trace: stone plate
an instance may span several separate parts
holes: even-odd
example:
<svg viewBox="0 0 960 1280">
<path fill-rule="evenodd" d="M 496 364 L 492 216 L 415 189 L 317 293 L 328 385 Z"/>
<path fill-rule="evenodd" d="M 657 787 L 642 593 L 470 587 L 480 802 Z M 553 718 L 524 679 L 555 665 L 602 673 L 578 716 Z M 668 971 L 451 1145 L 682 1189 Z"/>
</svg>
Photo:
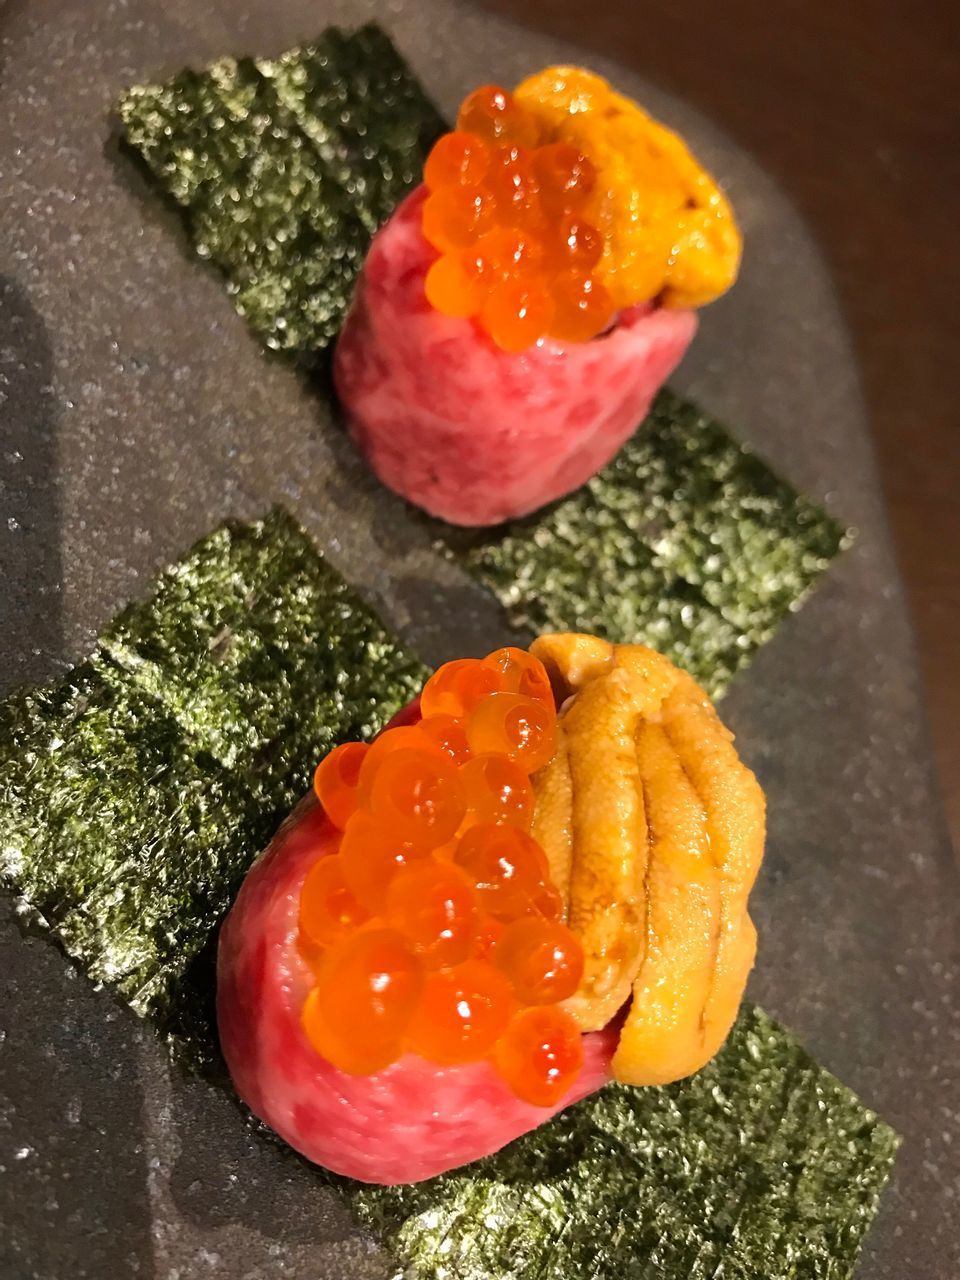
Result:
<svg viewBox="0 0 960 1280">
<path fill-rule="evenodd" d="M 504 636 L 500 612 L 475 584 L 431 552 L 425 532 L 367 475 L 312 388 L 262 349 L 234 312 L 218 277 L 189 257 L 182 228 L 120 152 L 111 108 L 121 89 L 232 53 L 276 54 L 334 21 L 352 25 L 374 17 L 386 25 L 442 109 L 450 113 L 466 88 L 488 79 L 511 83 L 546 61 L 577 60 L 577 50 L 528 34 L 467 6 L 435 0 L 206 0 L 36 0 L 13 4 L 5 9 L 0 75 L 0 689 L 54 676 L 86 652 L 96 631 L 130 598 L 145 593 L 153 573 L 226 515 L 255 516 L 281 500 L 428 662 L 492 646 Z M 858 542 L 729 692 L 724 709 L 769 793 L 772 833 L 755 905 L 763 947 L 750 995 L 799 1032 L 811 1051 L 906 1137 L 859 1271 L 864 1280 L 955 1280 L 960 1271 L 960 888 L 935 794 L 905 607 L 891 556 L 850 345 L 823 259 L 790 204 L 742 150 L 686 106 L 617 67 L 591 61 L 681 131 L 729 187 L 747 237 L 745 271 L 733 294 L 705 312 L 699 339 L 673 383 L 733 426 L 792 481 L 860 530 Z M 250 1135 L 226 1096 L 171 1069 L 150 1031 L 105 993 L 96 993 L 46 940 L 24 936 L 6 899 L 0 921 L 0 1274 L 12 1277 L 274 1277 L 332 1280 L 384 1275 L 385 1261 L 296 1157 Z"/>
</svg>

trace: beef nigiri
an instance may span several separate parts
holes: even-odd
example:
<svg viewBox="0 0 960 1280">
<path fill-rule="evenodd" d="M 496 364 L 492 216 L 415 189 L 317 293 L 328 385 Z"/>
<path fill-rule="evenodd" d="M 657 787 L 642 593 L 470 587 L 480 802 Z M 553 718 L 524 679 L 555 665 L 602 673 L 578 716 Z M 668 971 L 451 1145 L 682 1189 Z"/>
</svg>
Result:
<svg viewBox="0 0 960 1280">
<path fill-rule="evenodd" d="M 491 1153 L 614 1078 L 632 1084 L 662 1083 L 694 1072 L 716 1052 L 734 1020 L 756 944 L 746 904 L 764 845 L 763 797 L 704 694 L 691 679 L 653 651 L 575 635 L 555 635 L 518 649 L 446 664 L 427 682 L 420 700 L 370 744 L 344 743 L 318 764 L 313 789 L 247 876 L 221 934 L 218 962 L 218 1016 L 223 1049 L 236 1089 L 252 1110 L 306 1157 L 342 1175 L 384 1184 L 422 1180 Z"/>
<path fill-rule="evenodd" d="M 680 360 L 696 330 L 696 310 L 732 284 L 739 265 L 740 237 L 727 199 L 681 141 L 599 77 L 576 67 L 551 67 L 523 82 L 514 93 L 484 85 L 463 101 L 456 130 L 441 137 L 428 158 L 422 186 L 410 195 L 374 239 L 335 353 L 334 378 L 355 441 L 382 481 L 412 502 L 456 524 L 487 525 L 526 514 L 581 485 L 610 459 L 642 421 L 655 394 Z"/>
</svg>

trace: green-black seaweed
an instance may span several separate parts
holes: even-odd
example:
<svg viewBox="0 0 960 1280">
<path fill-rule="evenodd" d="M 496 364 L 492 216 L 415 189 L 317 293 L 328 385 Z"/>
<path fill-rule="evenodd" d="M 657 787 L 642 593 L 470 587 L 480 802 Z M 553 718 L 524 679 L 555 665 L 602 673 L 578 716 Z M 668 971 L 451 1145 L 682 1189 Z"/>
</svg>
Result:
<svg viewBox="0 0 960 1280">
<path fill-rule="evenodd" d="M 0 876 L 31 906 L 90 977 L 113 988 L 138 1014 L 149 1015 L 190 1065 L 216 1068 L 212 962 L 219 922 L 249 865 L 309 782 L 311 766 L 339 739 L 368 736 L 417 691 L 427 673 L 321 556 L 290 517 L 278 511 L 261 522 L 220 526 L 161 577 L 151 598 L 126 608 L 105 630 L 92 656 L 54 687 L 19 693 L 0 708 Z M 891 1130 L 803 1051 L 792 1035 L 755 1009 L 746 1008 L 721 1055 L 692 1080 L 664 1089 L 609 1088 L 484 1161 L 420 1185 L 386 1189 L 336 1181 L 355 1213 L 396 1259 L 397 1274 L 432 1280 L 546 1280 L 555 1277 L 708 1277 L 847 1278 L 892 1162 L 897 1140 Z"/>
<path fill-rule="evenodd" d="M 117 107 L 127 142 L 140 156 L 159 185 L 182 210 L 195 251 L 222 269 L 236 308 L 270 348 L 310 356 L 330 343 L 339 329 L 372 234 L 418 179 L 430 148 L 445 124 L 392 42 L 378 26 L 370 24 L 352 33 L 330 27 L 315 43 L 291 50 L 276 59 L 221 59 L 202 72 L 186 70 L 163 84 L 130 88 Z"/>
<path fill-rule="evenodd" d="M 428 673 L 316 550 L 291 517 L 278 510 L 260 522 L 221 525 L 161 577 L 151 598 L 127 607 L 104 631 L 92 656 L 55 687 L 21 691 L 0 708 L 0 876 L 26 900 L 93 980 L 110 984 L 138 1014 L 151 1016 L 168 1033 L 187 1037 L 201 1058 L 212 1058 L 213 1028 L 206 1024 L 213 974 L 205 969 L 212 936 L 253 860 L 291 807 L 309 789 L 311 769 L 339 740 L 370 737 L 390 715 L 417 693 Z"/>
<path fill-rule="evenodd" d="M 395 1280 L 412 1273 L 424 1280 L 543 1280 L 589 1277 L 593 1280 L 716 1280 L 835 1280 L 851 1276 L 862 1238 L 874 1215 L 897 1148 L 895 1133 L 809 1057 L 792 1035 L 756 1008 L 745 1006 L 722 1052 L 695 1077 L 668 1087 L 640 1089 L 612 1085 L 491 1157 L 419 1185 L 353 1190 L 351 1197 L 357 1215 L 381 1236 L 398 1260 Z"/>
<path fill-rule="evenodd" d="M 737 442 L 722 424 L 667 388 L 659 394 L 644 424 L 610 464 L 579 490 L 544 511 L 489 532 L 442 531 L 436 545 L 459 562 L 500 600 L 513 627 L 534 635 L 549 631 L 582 630 L 616 642 L 646 642 L 689 671 L 716 697 L 790 612 L 798 608 L 821 573 L 851 538 L 842 525 L 775 475 L 758 456 Z"/>
</svg>

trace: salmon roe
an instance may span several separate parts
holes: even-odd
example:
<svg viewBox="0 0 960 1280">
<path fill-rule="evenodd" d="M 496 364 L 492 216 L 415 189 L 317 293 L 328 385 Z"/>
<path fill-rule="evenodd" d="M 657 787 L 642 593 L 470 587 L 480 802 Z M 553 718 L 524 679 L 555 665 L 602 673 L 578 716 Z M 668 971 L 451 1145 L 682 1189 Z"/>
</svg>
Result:
<svg viewBox="0 0 960 1280">
<path fill-rule="evenodd" d="M 539 130 L 535 118 L 519 106 L 509 92 L 497 85 L 484 85 L 475 90 L 465 98 L 458 113 L 457 126 L 458 130 L 481 138 L 489 142 L 512 142 L 530 146 L 535 146 L 539 138 Z"/>
<path fill-rule="evenodd" d="M 342 830 L 357 807 L 357 791 L 360 769 L 369 747 L 363 743 L 346 743 L 332 750 L 317 767 L 314 777 L 314 791 L 326 813 L 335 826 Z"/>
<path fill-rule="evenodd" d="M 409 1049 L 431 1061 L 450 1065 L 477 1060 L 489 1055 L 505 1030 L 515 1007 L 509 980 L 489 962 L 476 959 L 429 975 L 409 1032 Z"/>
<path fill-rule="evenodd" d="M 493 652 L 484 659 L 484 664 L 498 673 L 504 691 L 523 695 L 541 701 L 552 712 L 555 708 L 555 702 L 550 682 L 543 664 L 526 651 L 515 647 L 504 647 Z"/>
<path fill-rule="evenodd" d="M 409 1051 L 441 1065 L 488 1060 L 518 1097 L 551 1106 L 574 1081 L 580 1066 L 578 1030 L 559 1006 L 576 988 L 583 969 L 583 949 L 563 922 L 564 902 L 551 880 L 545 853 L 529 833 L 535 799 L 530 776 L 552 758 L 557 709 L 543 664 L 522 649 L 507 647 L 480 658 L 447 663 L 428 680 L 420 700 L 421 720 L 385 730 L 371 744 L 347 743 L 331 752 L 316 769 L 314 791 L 340 835 L 336 851 L 320 856 L 305 876 L 299 900 L 300 950 L 314 982 L 302 1010 L 303 1031 L 317 1052 L 345 1073 L 373 1074 Z M 459 172 L 464 186 L 471 185 L 476 154 L 461 142 L 446 149 L 433 173 Z M 489 143 L 501 141 L 508 134 L 491 132 Z"/>
<path fill-rule="evenodd" d="M 339 855 L 322 857 L 311 869 L 305 880 L 300 899 L 300 928 L 311 942 L 319 946 L 327 946 L 344 937 L 369 917 L 369 913 L 355 897 L 344 876 L 342 860 Z"/>
<path fill-rule="evenodd" d="M 495 1061 L 498 1071 L 518 1096 L 531 1104 L 546 1107 L 555 1106 L 575 1082 L 583 1062 L 582 1036 L 570 1014 L 555 1006 L 526 1008 L 515 1017 L 497 1043 Z"/>
<path fill-rule="evenodd" d="M 482 903 L 488 914 L 501 921 L 536 914 L 535 898 L 548 875 L 546 860 L 541 848 L 533 838 L 515 827 L 485 824 L 471 828 L 463 835 L 455 854 L 455 863 L 466 871 L 474 881 Z"/>
<path fill-rule="evenodd" d="M 444 968 L 467 960 L 476 934 L 479 911 L 478 896 L 469 878 L 455 866 L 440 866 L 431 860 L 394 877 L 386 896 L 385 914 L 387 919 L 412 945 L 428 968 Z"/>
<path fill-rule="evenodd" d="M 463 100 L 455 130 L 436 141 L 424 168 L 427 196 L 422 209 L 422 234 L 440 255 L 426 277 L 425 292 L 432 307 L 446 315 L 471 320 L 499 349 L 518 354 L 546 339 L 566 345 L 585 342 L 607 331 L 619 310 L 646 303 L 675 308 L 699 307 L 721 295 L 736 280 L 742 240 L 724 192 L 676 135 L 594 73 L 574 66 L 550 66 L 526 78 L 511 92 L 498 85 L 483 85 Z M 504 253 L 505 238 L 514 246 Z"/>
<path fill-rule="evenodd" d="M 423 990 L 424 976 L 423 966 L 402 936 L 395 930 L 374 927 L 359 930 L 327 954 L 318 974 L 318 982 L 304 1009 L 305 1031 L 320 1053 L 341 1069 L 354 1074 L 366 1074 L 381 1069 L 397 1057 Z"/>
<path fill-rule="evenodd" d="M 440 255 L 427 272 L 424 291 L 432 307 L 449 316 L 474 319 L 498 347 L 509 352 L 520 353 L 547 336 L 570 342 L 586 341 L 606 328 L 615 313 L 608 293 L 591 274 L 603 255 L 604 236 L 583 212 L 596 183 L 596 172 L 589 158 L 570 144 L 545 141 L 536 115 L 500 86 L 486 85 L 472 92 L 461 105 L 456 130 L 440 137 L 426 161 L 424 179 L 429 193 L 422 210 L 422 234 Z M 578 285 L 570 283 L 570 272 L 577 272 Z M 579 282 L 581 277 L 596 285 L 595 290 Z"/>
<path fill-rule="evenodd" d="M 551 1004 L 569 998 L 577 990 L 583 971 L 583 948 L 565 924 L 547 919 L 523 920 L 508 925 L 496 945 L 497 964 L 507 974 L 519 999 L 527 1005 Z"/>
<path fill-rule="evenodd" d="M 502 823 L 527 831 L 532 825 L 534 806 L 534 793 L 529 778 L 520 765 L 499 754 L 482 754 L 473 757 L 461 767 L 461 778 L 465 789 L 468 823 Z"/>
<path fill-rule="evenodd" d="M 540 701 L 518 693 L 504 692 L 491 695 L 473 708 L 466 722 L 466 734 L 470 749 L 478 753 L 500 753 L 519 765 L 530 775 L 548 764 L 554 752 L 555 713 Z"/>
<path fill-rule="evenodd" d="M 371 814 L 411 843 L 435 849 L 456 834 L 466 813 L 466 801 L 456 765 L 447 757 L 419 750 L 402 748 L 384 757 L 372 781 L 368 803 Z"/>
<path fill-rule="evenodd" d="M 424 168 L 424 182 L 431 191 L 452 186 L 472 187 L 477 185 L 484 179 L 490 166 L 490 149 L 484 140 L 475 134 L 458 130 L 444 135 L 433 148 Z"/>
<path fill-rule="evenodd" d="M 394 876 L 403 869 L 429 857 L 429 850 L 422 845 L 402 838 L 398 833 L 366 811 L 358 811 L 348 822 L 341 840 L 339 858 L 344 880 L 356 899 L 371 913 L 379 914 L 385 906 L 387 892 Z"/>
</svg>

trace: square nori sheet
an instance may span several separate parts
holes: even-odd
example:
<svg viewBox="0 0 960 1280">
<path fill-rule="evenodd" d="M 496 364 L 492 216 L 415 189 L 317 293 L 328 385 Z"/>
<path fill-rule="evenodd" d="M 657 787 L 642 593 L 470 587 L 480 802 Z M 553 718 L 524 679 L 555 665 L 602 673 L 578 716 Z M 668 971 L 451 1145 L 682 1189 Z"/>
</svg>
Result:
<svg viewBox="0 0 960 1280">
<path fill-rule="evenodd" d="M 735 440 L 724 426 L 666 388 L 659 394 L 644 424 L 611 463 L 579 490 L 544 511 L 491 532 L 445 531 L 439 544 L 498 597 L 514 627 L 535 635 L 546 631 L 583 630 L 612 640 L 647 643 L 690 671 L 714 696 L 721 692 L 789 612 L 798 608 L 818 577 L 849 539 L 841 525 L 775 475 L 762 460 Z"/>
<path fill-rule="evenodd" d="M 211 1036 L 211 1028 L 182 1026 L 181 1014 L 194 1017 L 198 984 L 212 992 L 212 974 L 203 974 L 201 959 L 248 866 L 310 784 L 311 767 L 339 740 L 366 737 L 418 691 L 427 673 L 317 551 L 291 518 L 278 510 L 261 522 L 222 525 L 162 576 L 151 598 L 128 607 L 104 632 L 93 655 L 55 687 L 21 692 L 0 708 L 0 877 L 22 895 L 93 979 L 111 984 L 139 1014 L 151 1014 L 165 1029 Z"/>
<path fill-rule="evenodd" d="M 252 859 L 306 786 L 313 763 L 336 739 L 367 735 L 418 688 L 426 673 L 315 550 L 290 518 L 278 511 L 262 522 L 221 526 L 161 578 L 149 600 L 129 607 L 106 629 L 93 655 L 55 687 L 18 693 L 0 708 L 0 871 L 94 979 L 111 985 L 139 1014 L 150 1014 L 198 1066 L 216 1062 L 212 960 L 218 923 Z M 609 1088 L 489 1159 L 417 1187 L 369 1188 L 334 1180 L 358 1216 L 396 1257 L 398 1273 L 436 1280 L 658 1277 L 848 1277 L 892 1162 L 897 1138 L 852 1093 L 814 1063 L 788 1032 L 754 1009 L 746 1009 L 722 1054 L 693 1080 L 665 1089 Z"/>
<path fill-rule="evenodd" d="M 745 1007 L 724 1049 L 697 1077 L 666 1088 L 609 1087 L 493 1156 L 424 1184 L 395 1188 L 362 1188 L 351 1195 L 356 1213 L 382 1237 L 400 1261 L 398 1280 L 405 1264 L 424 1280 L 543 1280 L 559 1278 L 724 1280 L 838 1280 L 851 1274 L 863 1236 L 875 1212 L 898 1145 L 894 1133 L 806 1053 L 792 1035 L 755 1008 Z"/>
<path fill-rule="evenodd" d="M 181 725 L 195 746 L 244 777 L 247 786 L 275 809 L 293 802 L 309 786 L 309 766 L 345 737 L 370 737 L 383 710 L 418 689 L 426 669 L 407 655 L 351 588 L 323 559 L 289 516 L 279 510 L 261 522 L 245 526 L 222 525 L 160 578 L 149 604 L 128 606 L 102 633 L 99 647 Z"/>
<path fill-rule="evenodd" d="M 220 61 L 204 73 L 185 72 L 161 86 L 130 89 L 119 105 L 126 136 L 164 188 L 183 208 L 197 252 L 223 266 L 238 306 L 268 344 L 310 359 L 335 336 L 371 233 L 415 180 L 442 120 L 385 34 L 372 24 L 350 35 L 332 27 L 314 44 L 272 60 Z M 571 497 L 523 521 L 478 535 L 444 526 L 437 544 L 495 594 L 515 628 L 530 631 L 583 629 L 617 640 L 641 640 L 661 649 L 718 694 L 804 596 L 848 538 L 841 525 L 797 493 L 718 423 L 669 391 L 663 391 L 641 429 L 604 471 Z"/>
<path fill-rule="evenodd" d="M 371 235 L 419 178 L 426 155 L 445 124 L 385 32 L 372 23 L 352 33 L 329 27 L 314 44 L 291 50 L 276 59 L 222 59 L 203 72 L 184 71 L 163 85 L 132 87 L 118 106 L 127 141 L 140 155 L 161 187 L 182 208 L 196 252 L 223 269 L 236 306 L 269 347 L 309 355 L 327 345 L 338 330 Z"/>
</svg>

